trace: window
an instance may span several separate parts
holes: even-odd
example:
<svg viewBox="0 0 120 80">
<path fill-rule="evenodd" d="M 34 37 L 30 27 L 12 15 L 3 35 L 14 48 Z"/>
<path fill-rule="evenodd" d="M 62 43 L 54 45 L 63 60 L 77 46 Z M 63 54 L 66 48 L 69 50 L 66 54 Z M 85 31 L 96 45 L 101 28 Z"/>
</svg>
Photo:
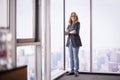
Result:
<svg viewBox="0 0 120 80">
<path fill-rule="evenodd" d="M 9 0 L 0 0 L 0 72 L 2 70 L 6 70 L 12 68 L 12 44 L 11 46 L 12 42 L 11 43 L 12 40 L 11 33 L 10 32 L 8 28 L 9 28 Z"/>
<path fill-rule="evenodd" d="M 3 28 L 8 28 L 9 26 L 9 0 L 0 0 L 0 29 Z"/>
<path fill-rule="evenodd" d="M 35 63 L 40 62 L 35 60 L 39 58 L 36 56 L 38 52 L 37 51 L 37 47 L 38 49 L 37 45 L 41 44 L 37 41 L 35 43 L 35 37 L 36 39 L 35 32 L 38 32 L 34 29 L 37 27 L 39 27 L 35 25 L 36 18 L 35 17 L 36 6 L 34 5 L 38 2 L 35 0 L 17 0 L 16 3 L 17 1 L 16 6 L 17 6 L 16 11 L 17 11 L 16 14 L 16 37 L 17 41 L 16 46 L 17 48 L 16 52 L 17 50 L 17 66 L 27 65 L 28 67 L 28 80 L 36 80 L 36 79 L 41 76 L 37 76 L 36 78 L 36 74 L 39 73 L 35 70 L 40 70 L 40 68 L 37 68 L 37 64 Z M 38 36 L 37 37 L 38 39 Z"/>
<path fill-rule="evenodd" d="M 63 49 L 64 51 L 63 46 L 64 44 L 63 41 L 64 43 L 63 39 L 64 41 L 63 37 L 64 39 L 63 32 L 64 27 L 63 24 L 63 0 L 58 0 L 60 1 L 55 0 L 51 0 L 51 10 L 50 8 L 51 12 L 51 75 L 54 75 L 58 73 L 63 70 Z"/>
<path fill-rule="evenodd" d="M 35 68 L 36 70 L 35 65 L 35 46 L 29 45 L 31 46 L 23 46 L 17 47 L 17 66 L 20 66 L 27 65 L 28 73 L 28 80 L 35 80 L 36 76 L 35 78 Z"/>
<path fill-rule="evenodd" d="M 68 24 L 68 23 L 71 12 L 75 12 L 79 15 L 78 16 L 80 23 L 80 33 L 79 33 L 81 37 L 82 45 L 82 47 L 80 47 L 79 52 L 79 60 L 80 64 L 79 62 L 80 70 L 78 71 L 83 71 L 87 72 L 85 71 L 90 71 L 90 57 L 89 59 L 90 55 L 90 1 L 88 0 L 74 0 L 68 1 L 70 0 L 65 0 L 65 15 L 66 29 Z M 66 48 L 66 66 L 68 70 L 70 68 L 69 63 L 69 57 L 68 48 Z"/>
<path fill-rule="evenodd" d="M 17 34 L 17 39 L 29 39 L 33 38 L 31 39 L 35 38 L 35 36 L 34 33 L 35 35 L 34 30 L 35 30 L 34 27 L 35 27 L 34 22 L 34 5 L 33 0 L 17 0 L 17 32 L 16 30 Z"/>
<path fill-rule="evenodd" d="M 93 71 L 96 72 L 120 72 L 120 47 L 119 43 L 120 39 L 119 37 L 120 31 L 119 32 L 120 28 L 120 21 L 119 23 L 120 19 L 120 14 L 119 16 L 120 12 L 119 9 L 120 5 L 120 1 L 118 0 L 98 0 L 100 1 L 93 0 Z"/>
</svg>

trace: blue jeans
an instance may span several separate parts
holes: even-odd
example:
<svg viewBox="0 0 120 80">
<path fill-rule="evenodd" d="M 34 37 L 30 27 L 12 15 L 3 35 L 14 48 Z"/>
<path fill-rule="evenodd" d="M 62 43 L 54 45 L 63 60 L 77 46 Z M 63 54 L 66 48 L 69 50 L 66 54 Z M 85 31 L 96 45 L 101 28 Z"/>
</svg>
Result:
<svg viewBox="0 0 120 80">
<path fill-rule="evenodd" d="M 70 60 L 71 73 L 72 72 L 77 72 L 79 69 L 79 56 L 78 58 L 79 47 L 72 47 L 72 44 L 70 40 L 69 50 Z"/>
</svg>

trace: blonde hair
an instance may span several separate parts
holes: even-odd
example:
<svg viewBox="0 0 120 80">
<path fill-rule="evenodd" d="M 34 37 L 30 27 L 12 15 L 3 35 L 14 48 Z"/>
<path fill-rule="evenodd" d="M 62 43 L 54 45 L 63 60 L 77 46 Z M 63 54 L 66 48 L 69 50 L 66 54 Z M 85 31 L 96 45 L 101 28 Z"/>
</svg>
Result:
<svg viewBox="0 0 120 80">
<path fill-rule="evenodd" d="M 72 19 L 71 21 L 71 16 L 74 14 L 76 18 L 75 24 L 77 22 L 79 22 L 78 15 L 77 16 L 76 12 L 72 12 L 70 15 L 69 21 L 68 25 L 72 25 L 73 23 Z"/>
</svg>

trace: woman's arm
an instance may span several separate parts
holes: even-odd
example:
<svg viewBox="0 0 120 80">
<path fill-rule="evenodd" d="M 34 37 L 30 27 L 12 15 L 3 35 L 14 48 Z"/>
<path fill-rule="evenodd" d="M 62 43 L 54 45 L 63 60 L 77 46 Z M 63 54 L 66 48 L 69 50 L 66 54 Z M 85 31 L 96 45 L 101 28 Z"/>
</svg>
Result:
<svg viewBox="0 0 120 80">
<path fill-rule="evenodd" d="M 68 33 L 73 34 L 79 34 L 80 25 L 80 21 L 79 23 L 78 21 L 74 27 L 74 30 L 73 30 Z"/>
<path fill-rule="evenodd" d="M 69 30 L 67 28 L 65 31 L 65 35 L 68 35 L 69 34 Z"/>
<path fill-rule="evenodd" d="M 69 24 L 67 28 L 65 31 L 65 35 L 68 35 L 69 33 Z"/>
<path fill-rule="evenodd" d="M 76 30 L 73 30 L 68 33 L 72 34 L 76 34 Z"/>
</svg>

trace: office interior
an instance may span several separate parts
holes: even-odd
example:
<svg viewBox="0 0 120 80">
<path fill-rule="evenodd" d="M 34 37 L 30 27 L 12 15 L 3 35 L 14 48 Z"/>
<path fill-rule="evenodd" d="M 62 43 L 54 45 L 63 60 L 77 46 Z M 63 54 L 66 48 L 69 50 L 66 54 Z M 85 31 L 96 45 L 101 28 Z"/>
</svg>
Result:
<svg viewBox="0 0 120 80">
<path fill-rule="evenodd" d="M 119 35 L 120 33 L 120 9 L 119 11 L 120 4 L 120 0 L 0 0 L 0 71 L 0 76 L 4 70 L 6 71 L 10 69 L 17 68 L 24 66 L 27 66 L 27 80 L 81 80 L 78 76 L 77 78 L 73 76 L 67 79 L 67 78 L 62 79 L 65 73 L 70 70 L 69 54 L 68 49 L 66 46 L 66 41 L 67 37 L 64 32 L 68 25 L 69 17 L 71 12 L 76 12 L 78 15 L 80 23 L 80 33 L 82 44 L 83 44 L 79 51 L 79 58 L 80 70 L 79 68 L 80 76 L 86 74 L 97 74 L 98 76 L 102 74 L 106 75 L 106 74 L 116 76 L 111 78 L 110 76 L 105 77 L 106 80 L 119 80 L 120 70 L 120 47 L 119 43 L 120 39 Z M 82 76 L 82 80 L 87 80 L 91 79 L 87 76 Z M 93 75 L 92 75 L 92 79 L 97 80 L 102 80 L 105 78 L 99 77 L 103 79 L 98 79 Z"/>
</svg>

